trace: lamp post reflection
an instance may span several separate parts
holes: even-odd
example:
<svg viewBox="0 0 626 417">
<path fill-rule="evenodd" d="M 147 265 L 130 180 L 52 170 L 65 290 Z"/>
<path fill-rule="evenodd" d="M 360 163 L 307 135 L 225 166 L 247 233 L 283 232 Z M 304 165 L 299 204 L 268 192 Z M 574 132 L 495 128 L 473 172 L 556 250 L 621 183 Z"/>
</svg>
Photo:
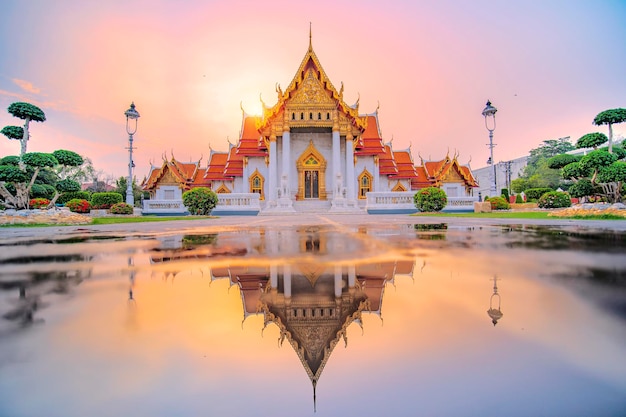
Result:
<svg viewBox="0 0 626 417">
<path fill-rule="evenodd" d="M 497 276 L 493 276 L 493 293 L 490 298 L 490 302 L 489 309 L 487 313 L 492 320 L 493 325 L 495 326 L 499 320 L 503 317 L 503 313 L 501 311 L 501 298 L 498 292 L 497 281 Z M 494 303 L 497 299 L 497 308 L 494 308 Z"/>
</svg>

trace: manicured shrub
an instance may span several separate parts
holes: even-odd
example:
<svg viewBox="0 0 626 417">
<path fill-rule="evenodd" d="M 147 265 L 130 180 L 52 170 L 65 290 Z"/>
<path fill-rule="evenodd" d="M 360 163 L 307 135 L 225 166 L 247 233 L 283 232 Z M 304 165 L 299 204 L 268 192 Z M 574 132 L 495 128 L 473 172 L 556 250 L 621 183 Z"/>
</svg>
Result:
<svg viewBox="0 0 626 417">
<path fill-rule="evenodd" d="M 65 207 L 68 207 L 72 212 L 81 213 L 88 213 L 90 210 L 90 204 L 87 200 L 83 199 L 73 199 L 65 203 Z"/>
<path fill-rule="evenodd" d="M 414 196 L 414 204 L 421 212 L 434 212 L 441 211 L 447 204 L 447 197 L 444 191 L 436 187 L 428 187 L 418 191 Z"/>
<path fill-rule="evenodd" d="M 183 203 L 188 210 L 193 215 L 210 215 L 211 211 L 217 204 L 218 198 L 217 194 L 208 188 L 203 187 L 199 187 L 183 193 Z"/>
<path fill-rule="evenodd" d="M 549 188 L 545 187 L 547 188 L 531 188 L 524 191 L 525 194 L 529 200 L 538 200 L 541 196 L 547 192 L 554 191 L 553 189 Z"/>
<path fill-rule="evenodd" d="M 65 192 L 61 194 L 57 200 L 57 203 L 63 205 L 69 201 L 73 199 L 82 199 L 90 201 L 91 193 L 87 191 L 76 191 L 74 192 Z"/>
<path fill-rule="evenodd" d="M 551 191 L 544 194 L 539 198 L 538 203 L 538 208 L 556 208 L 571 207 L 571 199 L 569 194 L 567 193 L 555 191 Z"/>
<path fill-rule="evenodd" d="M 62 193 L 67 192 L 76 192 L 81 190 L 81 185 L 77 181 L 69 179 L 64 179 L 59 181 L 58 181 L 56 185 L 57 190 Z"/>
<path fill-rule="evenodd" d="M 522 194 L 517 194 L 516 197 L 515 202 L 516 204 L 520 204 L 524 203 L 524 201 L 521 195 Z"/>
<path fill-rule="evenodd" d="M 118 203 L 113 205 L 110 210 L 112 214 L 121 214 L 128 215 L 133 214 L 133 206 L 130 205 L 122 202 L 123 203 Z"/>
<path fill-rule="evenodd" d="M 115 204 L 122 203 L 123 199 L 122 195 L 116 192 L 98 192 L 92 194 L 90 202 L 93 209 L 109 209 Z"/>
<path fill-rule="evenodd" d="M 55 188 L 48 184 L 33 184 L 33 185 L 30 191 L 30 198 L 41 198 L 52 199 L 55 194 Z"/>
<path fill-rule="evenodd" d="M 502 198 L 503 196 L 506 201 L 509 201 L 509 193 L 508 189 L 504 188 L 501 191 Z"/>
<path fill-rule="evenodd" d="M 33 209 L 38 209 L 45 208 L 50 204 L 50 200 L 46 198 L 34 198 L 29 201 L 29 207 Z"/>
<path fill-rule="evenodd" d="M 503 197 L 499 196 L 494 196 L 496 197 L 490 197 L 489 200 L 492 210 L 506 210 L 510 209 L 510 205 Z"/>
</svg>

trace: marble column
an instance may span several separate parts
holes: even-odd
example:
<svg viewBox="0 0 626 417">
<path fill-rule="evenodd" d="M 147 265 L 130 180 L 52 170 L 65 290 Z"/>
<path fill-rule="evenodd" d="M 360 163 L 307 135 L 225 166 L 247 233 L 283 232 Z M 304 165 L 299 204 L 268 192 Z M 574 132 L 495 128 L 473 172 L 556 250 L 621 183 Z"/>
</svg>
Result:
<svg viewBox="0 0 626 417">
<path fill-rule="evenodd" d="M 291 265 L 286 264 L 288 265 L 284 265 L 283 270 L 284 295 L 286 299 L 290 299 L 292 294 L 291 293 L 292 276 L 291 273 Z"/>
<path fill-rule="evenodd" d="M 345 183 L 347 192 L 347 199 L 351 201 L 355 199 L 355 173 L 353 147 L 354 146 L 352 133 L 348 133 L 346 137 L 346 179 Z"/>
<path fill-rule="evenodd" d="M 342 294 L 342 267 L 337 265 L 334 268 L 334 292 L 335 298 L 340 298 Z"/>
<path fill-rule="evenodd" d="M 332 169 L 333 175 L 330 183 L 334 185 L 330 188 L 336 191 L 335 186 L 337 179 L 337 175 L 341 173 L 340 154 L 340 137 L 339 126 L 334 126 L 332 133 Z M 333 195 L 333 198 L 336 198 L 340 196 Z"/>
<path fill-rule="evenodd" d="M 282 180 L 282 176 L 286 176 L 287 183 L 286 185 L 288 191 L 291 187 L 290 186 L 291 180 L 291 165 L 290 138 L 290 134 L 289 127 L 287 124 L 284 128 L 282 139 L 282 169 L 281 182 Z M 287 195 L 282 197 L 291 198 L 290 191 Z"/>
<path fill-rule="evenodd" d="M 272 133 L 270 137 L 269 156 L 269 171 L 268 198 L 268 203 L 271 205 L 275 205 L 277 198 L 277 155 L 276 136 Z"/>
<path fill-rule="evenodd" d="M 353 265 L 348 267 L 348 286 L 351 288 L 355 287 L 356 270 L 355 266 Z"/>
</svg>

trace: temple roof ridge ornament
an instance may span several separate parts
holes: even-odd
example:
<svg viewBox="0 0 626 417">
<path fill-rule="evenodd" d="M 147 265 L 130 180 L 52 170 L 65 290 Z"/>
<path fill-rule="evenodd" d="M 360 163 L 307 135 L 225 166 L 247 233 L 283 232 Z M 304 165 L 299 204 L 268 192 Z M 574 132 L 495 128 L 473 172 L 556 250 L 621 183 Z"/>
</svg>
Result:
<svg viewBox="0 0 626 417">
<path fill-rule="evenodd" d="M 309 47 L 294 77 L 275 105 L 270 107 L 264 106 L 262 118 L 257 122 L 257 129 L 260 131 L 269 127 L 275 120 L 279 120 L 279 116 L 285 111 L 286 104 L 293 99 L 296 94 L 303 86 L 304 82 L 310 71 L 313 71 L 314 76 L 328 96 L 329 102 L 323 105 L 333 104 L 340 112 L 345 114 L 350 124 L 362 131 L 366 128 L 366 119 L 358 114 L 358 106 L 354 108 L 350 106 L 343 101 L 343 89 L 339 92 L 333 85 L 322 66 L 312 46 L 312 35 L 310 30 Z"/>
</svg>

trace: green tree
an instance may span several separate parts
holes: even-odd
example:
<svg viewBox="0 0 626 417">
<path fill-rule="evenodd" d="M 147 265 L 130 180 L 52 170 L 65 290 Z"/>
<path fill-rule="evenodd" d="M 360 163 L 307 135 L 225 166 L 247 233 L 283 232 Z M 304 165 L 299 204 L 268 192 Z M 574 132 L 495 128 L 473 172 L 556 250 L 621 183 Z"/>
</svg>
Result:
<svg viewBox="0 0 626 417">
<path fill-rule="evenodd" d="M 125 200 L 127 188 L 127 178 L 122 176 L 116 180 L 116 187 L 114 191 L 122 195 Z M 133 177 L 132 189 L 134 198 L 135 206 L 139 206 L 143 192 L 142 190 L 138 185 L 136 181 L 136 177 Z"/>
<path fill-rule="evenodd" d="M 184 192 L 182 196 L 184 205 L 192 215 L 210 215 L 213 208 L 217 205 L 218 199 L 217 194 L 208 188 L 204 187 L 200 187 Z"/>
<path fill-rule="evenodd" d="M 576 148 L 580 149 L 585 148 L 591 148 L 598 149 L 598 145 L 599 146 L 607 142 L 608 140 L 607 136 L 602 133 L 596 132 L 586 134 L 579 138 L 576 144 Z"/>
<path fill-rule="evenodd" d="M 0 165 L 0 197 L 2 197 L 4 205 L 10 208 L 27 209 L 29 200 L 30 191 L 40 171 L 47 167 L 53 167 L 59 163 L 52 154 L 34 152 L 22 155 L 20 162 L 24 168 L 12 164 L 4 165 Z M 2 159 L 6 162 L 6 157 Z M 32 170 L 32 174 L 28 171 Z"/>
<path fill-rule="evenodd" d="M 593 133 L 582 136 L 578 141 L 576 146 L 580 148 L 592 147 L 597 148 L 581 157 L 579 161 L 569 163 L 563 166 L 562 173 L 564 178 L 573 182 L 569 189 L 570 195 L 582 198 L 593 195 L 601 195 L 613 202 L 621 202 L 621 195 L 626 179 L 626 162 L 620 160 L 626 159 L 626 151 L 623 146 L 617 146 L 610 151 L 610 146 L 605 148 L 597 149 L 599 145 L 606 142 L 606 136 L 600 133 Z M 561 155 L 551 159 L 553 166 L 564 164 L 570 160 L 565 156 Z"/>
<path fill-rule="evenodd" d="M 10 139 L 16 139 L 21 141 L 20 159 L 27 151 L 27 143 L 30 137 L 29 130 L 29 125 L 31 121 L 44 122 L 46 119 L 44 112 L 38 107 L 29 103 L 21 102 L 13 102 L 8 108 L 8 112 L 15 117 L 24 120 L 24 127 L 22 128 L 18 126 L 5 126 L 0 132 Z"/>
<path fill-rule="evenodd" d="M 437 187 L 427 187 L 418 191 L 414 196 L 414 203 L 417 209 L 423 212 L 434 212 L 441 211 L 447 204 L 447 197 L 444 191 Z"/>
<path fill-rule="evenodd" d="M 22 155 L 21 160 L 22 167 L 15 164 L 20 158 L 16 156 L 10 156 L 0 159 L 0 195 L 6 207 L 20 209 L 27 209 L 29 197 L 43 197 L 51 199 L 50 206 L 54 205 L 61 193 L 80 190 L 80 184 L 76 181 L 69 178 L 61 178 L 55 171 L 62 172 L 68 164 L 77 164 L 83 160 L 73 151 L 60 150 L 53 153 L 45 153 L 33 152 Z M 55 154 L 60 156 L 61 161 L 58 160 Z"/>
<path fill-rule="evenodd" d="M 544 140 L 540 146 L 529 151 L 529 156 L 527 164 L 519 178 L 512 181 L 511 185 L 514 192 L 519 193 L 530 188 L 550 188 L 555 189 L 563 185 L 564 182 L 559 170 L 550 166 L 549 160 L 555 156 L 576 149 L 569 141 L 570 137 L 549 140 Z"/>
<path fill-rule="evenodd" d="M 610 109 L 599 113 L 594 119 L 593 123 L 598 126 L 603 125 L 608 125 L 609 132 L 608 141 L 608 150 L 610 154 L 612 151 L 613 134 L 612 125 L 622 123 L 626 121 L 626 109 L 622 108 L 617 108 L 615 109 Z"/>
</svg>

